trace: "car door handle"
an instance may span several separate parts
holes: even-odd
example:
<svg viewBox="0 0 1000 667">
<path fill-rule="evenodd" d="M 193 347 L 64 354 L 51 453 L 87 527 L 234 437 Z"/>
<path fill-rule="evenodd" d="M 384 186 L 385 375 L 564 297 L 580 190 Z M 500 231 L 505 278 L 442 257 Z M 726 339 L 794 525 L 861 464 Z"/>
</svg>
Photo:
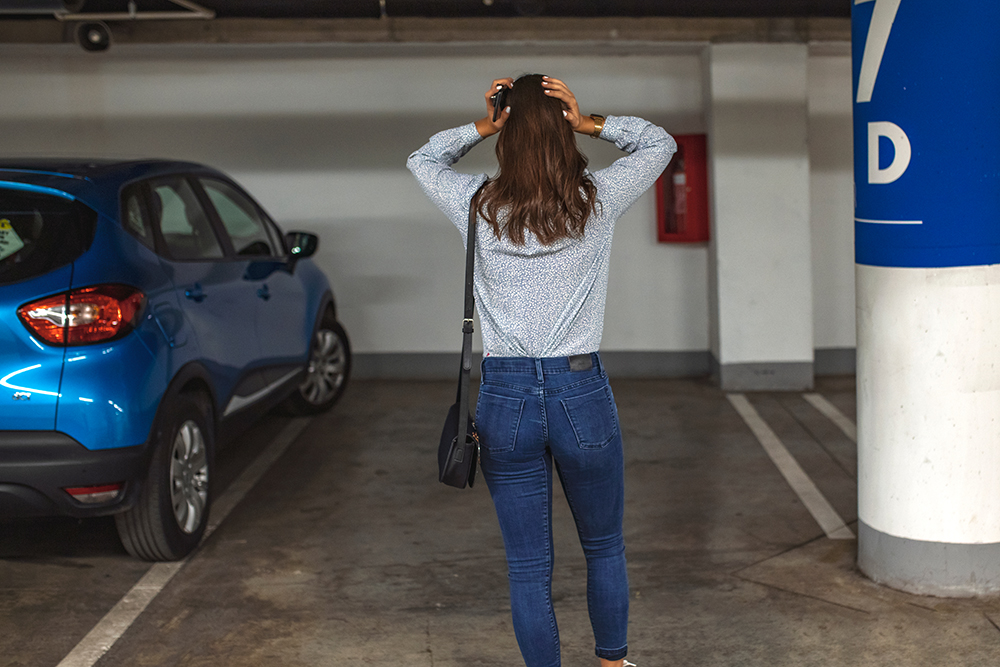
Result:
<svg viewBox="0 0 1000 667">
<path fill-rule="evenodd" d="M 262 287 L 257 290 L 257 296 L 262 299 L 266 301 L 271 297 L 268 286 L 265 283 Z"/>
<path fill-rule="evenodd" d="M 190 300 L 199 303 L 205 300 L 208 296 L 203 291 L 200 283 L 196 283 L 193 287 L 185 291 L 185 297 Z"/>
</svg>

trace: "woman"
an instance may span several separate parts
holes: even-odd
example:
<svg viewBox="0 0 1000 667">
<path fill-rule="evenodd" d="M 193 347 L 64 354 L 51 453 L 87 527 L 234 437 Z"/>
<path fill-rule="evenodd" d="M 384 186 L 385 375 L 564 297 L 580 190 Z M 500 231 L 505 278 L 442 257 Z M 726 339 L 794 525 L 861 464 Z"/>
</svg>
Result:
<svg viewBox="0 0 1000 667">
<path fill-rule="evenodd" d="M 561 80 L 535 75 L 495 80 L 486 95 L 487 116 L 473 123 L 439 133 L 409 157 L 408 165 L 425 192 L 466 236 L 470 204 L 478 210 L 475 255 L 475 294 L 482 323 L 484 357 L 476 421 L 482 446 L 481 467 L 496 509 L 507 555 L 514 630 L 527 667 L 560 666 L 559 638 L 551 598 L 553 555 L 551 520 L 552 472 L 555 467 L 571 507 L 588 565 L 588 606 L 601 667 L 623 667 L 627 650 L 628 587 L 622 527 L 624 496 L 622 443 L 615 403 L 597 350 L 601 339 L 612 234 L 616 220 L 658 177 L 677 148 L 672 138 L 661 128 L 639 118 L 582 116 L 574 95 Z M 456 173 L 451 166 L 484 138 L 497 133 L 498 174 L 493 178 Z M 611 141 L 630 155 L 593 174 L 586 170 L 587 160 L 577 147 L 573 131 Z M 492 96 L 502 87 L 508 88 L 506 107 L 494 122 Z"/>
</svg>

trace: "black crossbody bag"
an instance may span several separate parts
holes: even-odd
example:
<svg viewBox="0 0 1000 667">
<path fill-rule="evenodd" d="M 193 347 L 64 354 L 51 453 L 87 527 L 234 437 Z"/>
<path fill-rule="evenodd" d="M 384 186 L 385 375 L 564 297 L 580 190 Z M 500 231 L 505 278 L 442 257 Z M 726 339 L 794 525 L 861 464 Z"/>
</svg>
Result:
<svg viewBox="0 0 1000 667">
<path fill-rule="evenodd" d="M 474 253 L 476 234 L 476 192 L 470 204 L 467 244 L 464 315 L 462 328 L 463 342 L 457 398 L 449 410 L 442 433 L 438 452 L 439 482 L 459 488 L 474 485 L 479 455 L 479 441 L 475 423 L 469 411 L 469 392 L 472 355 L 472 344 L 474 305 L 473 283 Z"/>
</svg>

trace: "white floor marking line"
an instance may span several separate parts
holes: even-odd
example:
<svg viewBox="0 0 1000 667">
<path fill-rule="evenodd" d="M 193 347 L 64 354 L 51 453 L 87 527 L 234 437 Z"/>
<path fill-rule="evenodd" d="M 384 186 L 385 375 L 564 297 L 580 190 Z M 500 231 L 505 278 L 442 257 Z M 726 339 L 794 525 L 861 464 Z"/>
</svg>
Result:
<svg viewBox="0 0 1000 667">
<path fill-rule="evenodd" d="M 778 469 L 823 530 L 830 539 L 854 539 L 855 535 L 848 527 L 772 430 L 760 416 L 743 394 L 728 394 L 727 398 L 749 427 Z"/>
<path fill-rule="evenodd" d="M 297 418 L 290 421 L 279 433 L 272 442 L 242 473 L 213 504 L 212 515 L 206 528 L 205 538 L 210 535 L 254 486 L 269 468 L 278 460 L 312 420 L 311 418 Z"/>
<path fill-rule="evenodd" d="M 118 602 L 57 666 L 59 667 L 91 667 L 111 648 L 176 573 L 187 561 L 183 560 L 175 562 L 154 564 L 147 572 Z"/>
<path fill-rule="evenodd" d="M 181 561 L 153 564 L 147 572 L 118 602 L 56 667 L 92 667 L 118 640 L 173 577 L 198 552 L 197 550 Z M 287 423 L 272 442 L 242 473 L 212 505 L 210 522 L 206 529 L 203 543 L 254 486 L 268 469 L 287 449 L 296 439 L 310 422 L 312 418 L 297 418 Z"/>
<path fill-rule="evenodd" d="M 841 429 L 848 438 L 857 444 L 857 427 L 849 418 L 840 411 L 822 395 L 815 393 L 802 394 L 804 399 Z"/>
</svg>

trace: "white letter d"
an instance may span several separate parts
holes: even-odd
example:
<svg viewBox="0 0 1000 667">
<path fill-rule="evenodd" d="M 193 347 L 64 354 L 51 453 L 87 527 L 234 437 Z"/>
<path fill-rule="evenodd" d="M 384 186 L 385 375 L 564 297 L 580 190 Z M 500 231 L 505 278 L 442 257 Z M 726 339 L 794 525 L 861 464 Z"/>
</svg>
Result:
<svg viewBox="0 0 1000 667">
<path fill-rule="evenodd" d="M 900 127 L 891 122 L 868 122 L 868 183 L 873 184 L 886 184 L 894 182 L 906 171 L 911 157 L 911 146 L 907 136 Z M 884 169 L 879 169 L 879 139 L 882 135 L 892 141 L 895 153 L 891 164 Z"/>
</svg>

